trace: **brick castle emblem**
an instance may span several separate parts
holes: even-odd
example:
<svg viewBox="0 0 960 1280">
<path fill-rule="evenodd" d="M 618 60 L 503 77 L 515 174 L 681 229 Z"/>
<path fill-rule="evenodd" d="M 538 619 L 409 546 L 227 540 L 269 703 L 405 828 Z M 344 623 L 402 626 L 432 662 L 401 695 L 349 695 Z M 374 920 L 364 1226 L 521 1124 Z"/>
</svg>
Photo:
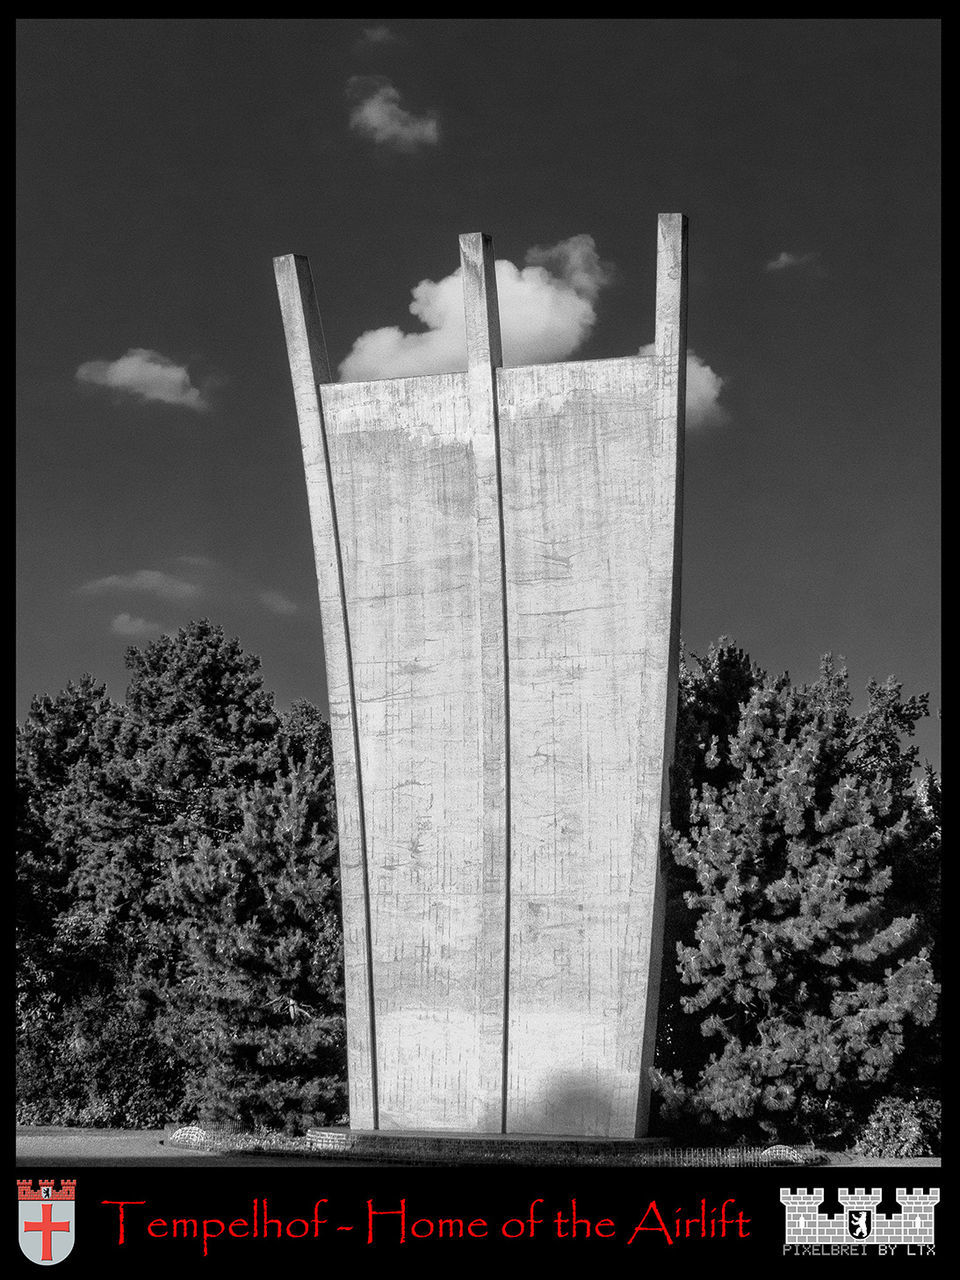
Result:
<svg viewBox="0 0 960 1280">
<path fill-rule="evenodd" d="M 895 1192 L 900 1211 L 888 1214 L 877 1210 L 883 1195 L 882 1189 L 839 1189 L 838 1196 L 844 1211 L 828 1215 L 821 1211 L 824 1188 L 800 1189 L 780 1188 L 780 1199 L 786 1210 L 785 1245 L 790 1246 L 849 1246 L 857 1244 L 887 1248 L 891 1246 L 913 1246 L 932 1249 L 934 1242 L 934 1207 L 940 1200 L 939 1188 L 913 1189 L 898 1187 Z"/>
<path fill-rule="evenodd" d="M 76 1179 L 61 1179 L 58 1186 L 54 1179 L 24 1180 L 18 1179 L 19 1239 L 21 1251 L 32 1261 L 41 1265 L 52 1265 L 65 1259 L 74 1247 Z"/>
</svg>

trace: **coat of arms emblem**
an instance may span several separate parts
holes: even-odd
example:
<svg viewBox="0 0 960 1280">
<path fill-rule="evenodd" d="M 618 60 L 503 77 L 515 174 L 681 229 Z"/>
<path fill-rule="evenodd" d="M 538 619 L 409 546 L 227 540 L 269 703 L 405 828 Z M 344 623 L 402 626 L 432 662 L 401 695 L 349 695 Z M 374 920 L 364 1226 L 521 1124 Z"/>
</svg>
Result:
<svg viewBox="0 0 960 1280">
<path fill-rule="evenodd" d="M 35 1186 L 33 1180 L 18 1180 L 19 1236 L 20 1248 L 27 1258 L 40 1265 L 52 1265 L 65 1259 L 73 1249 L 75 1238 L 75 1200 L 76 1180 L 61 1179 L 58 1188 L 53 1179 L 40 1179 Z"/>
<path fill-rule="evenodd" d="M 869 1238 L 872 1232 L 873 1222 L 872 1210 L 867 1209 L 848 1210 L 847 1217 L 847 1225 L 848 1235 L 855 1240 L 865 1240 Z"/>
</svg>

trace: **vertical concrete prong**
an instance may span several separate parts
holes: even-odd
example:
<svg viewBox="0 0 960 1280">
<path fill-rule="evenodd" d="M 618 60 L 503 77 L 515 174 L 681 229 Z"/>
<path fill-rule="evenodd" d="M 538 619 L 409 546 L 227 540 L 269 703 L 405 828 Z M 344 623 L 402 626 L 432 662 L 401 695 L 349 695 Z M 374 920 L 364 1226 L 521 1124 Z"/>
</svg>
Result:
<svg viewBox="0 0 960 1280">
<path fill-rule="evenodd" d="M 668 490 L 674 497 L 674 566 L 670 605 L 669 671 L 667 683 L 666 731 L 662 809 L 665 817 L 669 817 L 670 769 L 674 754 L 679 653 L 683 507 L 683 487 L 687 345 L 688 220 L 683 214 L 659 214 L 656 302 L 657 414 L 660 431 L 675 438 L 664 441 L 675 460 L 675 474 Z"/>
<path fill-rule="evenodd" d="M 330 383 L 332 379 L 314 282 L 308 258 L 301 255 L 284 255 L 274 259 L 275 274 L 289 353 L 292 338 L 295 348 L 303 347 L 303 354 L 308 355 L 315 385 Z"/>
<path fill-rule="evenodd" d="M 502 346 L 492 237 L 480 233 L 468 233 L 460 236 L 460 242 L 466 328 L 468 367 L 485 366 L 499 369 L 502 365 Z"/>
<path fill-rule="evenodd" d="M 486 889 L 481 935 L 484 972 L 478 975 L 481 1015 L 481 1075 L 496 1091 L 496 1108 L 487 1113 L 486 1124 L 506 1131 L 506 1082 L 508 1051 L 511 785 L 510 776 L 510 733 L 503 511 L 497 376 L 502 360 L 500 325 L 492 238 L 479 232 L 460 236 L 467 346 L 470 430 L 476 474 L 481 667 L 481 729 L 483 742 L 482 853 Z"/>
<path fill-rule="evenodd" d="M 678 362 L 679 354 L 686 349 L 687 288 L 687 254 L 688 220 L 683 214 L 659 214 L 656 301 L 656 351 L 658 358 Z M 680 384 L 678 407 L 682 415 L 684 385 Z"/>
<path fill-rule="evenodd" d="M 665 539 L 663 564 L 672 561 L 672 572 L 658 582 L 659 603 L 654 613 L 660 621 L 655 645 L 666 657 L 666 677 L 659 685 L 655 716 L 662 729 L 662 785 L 659 814 L 661 824 L 670 820 L 670 779 L 675 745 L 680 635 L 685 394 L 686 376 L 687 258 L 688 220 L 682 213 L 661 213 L 658 218 L 655 351 L 656 357 L 655 421 L 661 461 L 663 505 L 660 512 L 664 527 L 656 531 L 653 537 Z M 665 879 L 659 868 L 659 850 L 653 850 L 653 890 L 641 942 L 645 1013 L 635 1131 L 638 1136 L 648 1132 L 650 1109 L 650 1070 L 654 1064 L 659 1002 L 665 905 Z M 654 641 L 653 627 L 647 640 Z"/>
<path fill-rule="evenodd" d="M 304 456 L 321 611 L 334 757 L 342 889 L 345 960 L 344 978 L 348 1044 L 350 1117 L 353 1127 L 379 1128 L 369 882 L 365 814 L 351 638 L 341 541 L 321 388 L 332 381 L 309 259 L 296 254 L 273 259 Z"/>
</svg>

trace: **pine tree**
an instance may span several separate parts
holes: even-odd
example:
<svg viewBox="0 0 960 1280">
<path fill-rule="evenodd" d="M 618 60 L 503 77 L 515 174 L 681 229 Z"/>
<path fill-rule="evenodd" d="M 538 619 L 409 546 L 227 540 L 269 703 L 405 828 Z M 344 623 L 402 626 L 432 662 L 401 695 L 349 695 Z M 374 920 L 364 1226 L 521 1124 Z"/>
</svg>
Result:
<svg viewBox="0 0 960 1280">
<path fill-rule="evenodd" d="M 311 757 L 267 788 L 258 783 L 243 803 L 243 830 L 228 840 L 216 842 L 203 835 L 177 864 L 169 889 L 171 909 L 177 909 L 187 964 L 171 1010 L 173 1028 L 188 1027 L 194 1055 L 188 1072 L 185 1109 L 206 1121 L 238 1120 L 244 1127 L 281 1127 L 292 1131 L 342 1118 L 345 1099 L 345 1049 L 336 844 L 329 811 L 317 814 L 317 770 Z"/>
<path fill-rule="evenodd" d="M 766 677 L 746 653 L 722 637 L 702 656 L 688 658 L 682 650 L 679 670 L 676 745 L 670 775 L 672 828 L 676 834 L 690 834 L 690 795 L 708 782 L 717 788 L 728 784 L 736 774 L 723 750 L 737 729 L 743 707 Z M 683 1067 L 686 1073 L 695 1072 L 706 1062 L 709 1047 L 695 1019 L 685 1015 L 680 1003 L 685 992 L 673 957 L 677 944 L 692 945 L 696 918 L 686 904 L 685 895 L 697 887 L 694 872 L 676 862 L 667 849 L 664 863 L 666 894 L 663 961 L 661 975 L 656 1061 L 663 1072 Z M 723 744 L 711 767 L 705 763 L 712 742 Z"/>
<path fill-rule="evenodd" d="M 119 745 L 145 808 L 162 822 L 188 830 L 205 827 L 216 833 L 237 828 L 236 796 L 256 782 L 272 780 L 277 768 L 276 742 L 279 724 L 271 695 L 263 689 L 259 658 L 244 652 L 236 638 L 227 638 L 222 629 L 205 619 L 189 623 L 172 636 L 162 636 L 141 650 L 132 646 L 125 657 L 131 676 L 126 696 L 127 713 Z"/>
<path fill-rule="evenodd" d="M 866 713 L 854 715 L 847 676 L 826 659 L 818 682 L 795 689 L 786 677 L 771 679 L 753 672 L 741 687 L 753 686 L 733 732 L 713 734 L 702 756 L 706 780 L 693 788 L 688 830 L 672 832 L 674 859 L 694 880 L 684 897 L 695 921 L 692 940 L 677 943 L 679 975 L 690 992 L 680 1002 L 709 1043 L 707 1060 L 654 1073 L 667 1115 L 685 1111 L 736 1130 L 787 1134 L 803 1127 L 804 1117 L 863 1104 L 888 1080 L 912 1028 L 932 1022 L 939 993 L 919 916 L 899 915 L 892 890 L 895 860 L 916 840 L 917 786 L 912 777 L 917 755 L 901 743 L 927 708 L 924 699 L 903 699 L 897 684 L 870 685 Z"/>
</svg>

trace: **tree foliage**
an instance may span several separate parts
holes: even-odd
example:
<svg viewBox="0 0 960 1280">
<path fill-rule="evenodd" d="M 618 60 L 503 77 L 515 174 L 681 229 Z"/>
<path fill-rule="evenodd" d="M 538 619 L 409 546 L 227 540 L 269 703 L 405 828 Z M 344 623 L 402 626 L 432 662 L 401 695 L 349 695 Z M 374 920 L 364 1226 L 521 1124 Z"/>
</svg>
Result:
<svg viewBox="0 0 960 1280">
<path fill-rule="evenodd" d="M 18 1079 L 21 1118 L 85 1124 L 157 1124 L 188 1115 L 222 1118 L 254 1109 L 260 1123 L 324 1122 L 341 1114 L 344 1076 L 335 808 L 329 731 L 315 709 L 302 702 L 280 716 L 262 685 L 258 661 L 206 620 L 126 655 L 132 678 L 124 704 L 111 703 L 103 686 L 86 677 L 54 698 L 37 698 L 18 734 Z"/>
<path fill-rule="evenodd" d="M 893 1078 L 906 1042 L 933 1022 L 937 1006 L 931 891 L 938 851 L 930 813 L 932 784 L 915 781 L 916 749 L 903 743 L 926 710 L 925 698 L 905 698 L 896 682 L 869 685 L 865 712 L 855 714 L 847 674 L 825 658 L 818 681 L 796 688 L 785 676 L 769 678 L 729 645 L 720 644 L 682 678 L 678 769 L 691 797 L 685 814 L 675 792 L 671 851 L 678 868 L 671 903 L 683 1020 L 675 1018 L 660 1041 L 660 1066 L 655 1075 L 666 1116 L 692 1115 L 740 1133 L 753 1129 L 783 1135 L 849 1118 Z M 925 860 L 925 878 L 916 875 L 918 857 Z"/>
<path fill-rule="evenodd" d="M 330 909 L 334 884 L 328 860 L 336 847 L 330 842 L 318 853 L 310 820 L 309 771 L 303 766 L 271 788 L 258 787 L 243 803 L 243 829 L 228 841 L 214 842 L 203 835 L 178 863 L 170 880 L 171 907 L 181 907 L 188 977 L 179 990 L 173 1009 L 192 1030 L 197 1052 L 187 1081 L 186 1100 L 214 1120 L 234 1117 L 249 1126 L 270 1123 L 294 1130 L 342 1108 L 344 1041 L 341 941 L 336 918 Z"/>
</svg>

